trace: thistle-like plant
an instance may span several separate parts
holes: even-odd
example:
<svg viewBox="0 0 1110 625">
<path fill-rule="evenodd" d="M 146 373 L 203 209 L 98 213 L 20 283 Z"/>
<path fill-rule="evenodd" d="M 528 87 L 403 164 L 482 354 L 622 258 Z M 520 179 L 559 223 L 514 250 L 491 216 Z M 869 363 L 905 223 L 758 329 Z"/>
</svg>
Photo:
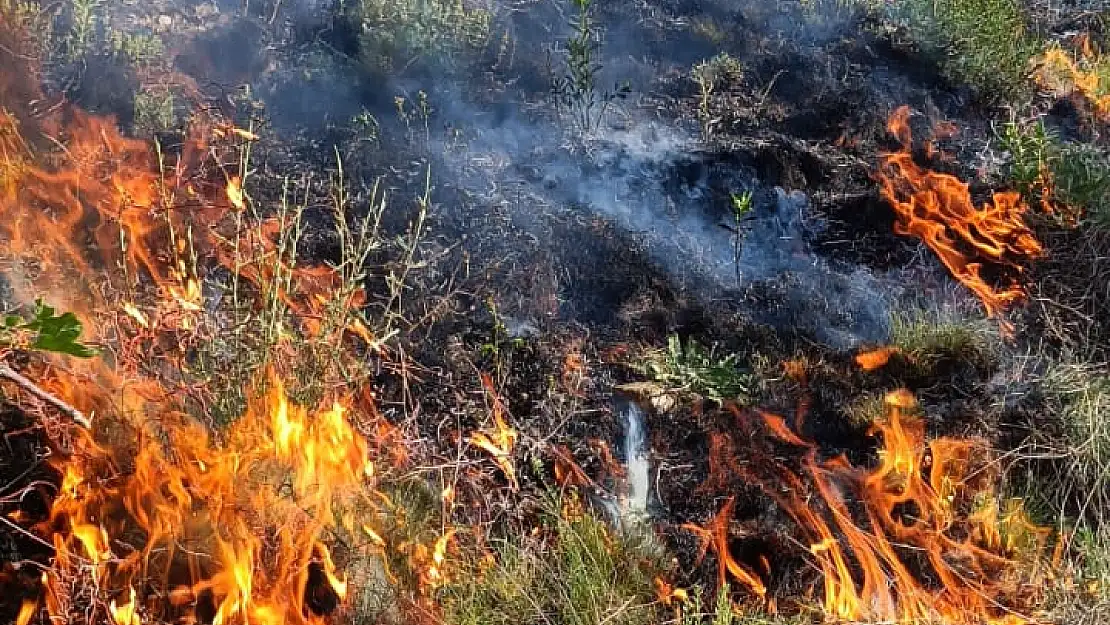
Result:
<svg viewBox="0 0 1110 625">
<path fill-rule="evenodd" d="M 570 22 L 573 33 L 565 44 L 565 74 L 554 81 L 552 91 L 557 109 L 568 112 L 574 124 L 587 133 L 598 128 L 608 108 L 617 100 L 626 98 L 632 90 L 627 83 L 616 83 L 612 91 L 599 91 L 596 85 L 597 77 L 603 66 L 597 59 L 600 46 L 600 33 L 593 16 L 593 0 L 570 0 L 577 12 Z"/>
</svg>

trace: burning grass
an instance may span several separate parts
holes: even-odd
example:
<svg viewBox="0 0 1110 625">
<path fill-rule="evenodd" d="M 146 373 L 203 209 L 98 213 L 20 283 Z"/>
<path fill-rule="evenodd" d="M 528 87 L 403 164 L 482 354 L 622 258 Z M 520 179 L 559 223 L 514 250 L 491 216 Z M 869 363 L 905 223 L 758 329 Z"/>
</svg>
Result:
<svg viewBox="0 0 1110 625">
<path fill-rule="evenodd" d="M 737 364 L 737 357 L 688 337 L 648 353 L 640 369 L 673 397 L 667 417 L 681 436 L 706 415 L 684 403 L 698 396 L 726 406 L 728 428 L 711 435 L 711 477 L 696 495 L 712 494 L 716 513 L 708 523 L 684 525 L 705 560 L 715 559 L 716 609 L 703 615 L 701 579 L 671 567 L 649 528 L 612 527 L 581 502 L 604 500 L 595 481 L 565 452 L 554 467 L 563 491 L 551 496 L 546 478 L 555 431 L 583 431 L 606 416 L 596 392 L 609 373 L 582 338 L 558 357 L 559 370 L 524 390 L 502 388 L 533 355 L 496 320 L 493 340 L 482 347 L 489 359 L 445 374 L 409 360 L 407 340 L 434 311 L 418 298 L 411 276 L 428 262 L 421 246 L 431 210 L 430 174 L 402 232 L 387 228 L 384 186 L 351 184 L 338 160 L 328 180 L 292 179 L 280 184 L 252 156 L 268 141 L 254 124 L 239 129 L 214 110 L 190 116 L 180 144 L 151 143 L 121 134 L 114 119 L 92 116 L 69 104 L 31 111 L 23 102 L 48 100 L 36 84 L 39 71 L 28 51 L 23 74 L 0 71 L 0 103 L 9 107 L 0 126 L 0 256 L 18 302 L 43 294 L 80 317 L 102 357 L 78 362 L 0 345 L 0 360 L 34 380 L 22 386 L 5 385 L 0 407 L 40 419 L 35 458 L 49 454 L 50 476 L 33 475 L 35 496 L 0 499 L 8 526 L 44 551 L 29 559 L 34 589 L 11 615 L 18 622 L 154 625 L 161 622 L 290 624 L 361 622 L 418 623 L 654 623 L 764 623 L 813 620 L 1012 625 L 1036 622 L 1050 548 L 1048 535 L 998 492 L 998 465 L 988 443 L 975 438 L 931 437 L 908 392 L 874 393 L 858 405 L 870 439 L 842 454 L 816 439 L 801 407 L 793 423 L 770 412 L 740 410 L 731 402 L 751 400 L 759 381 Z M 1025 207 L 1006 194 L 979 210 L 960 180 L 916 165 L 902 118 L 903 151 L 884 157 L 884 194 L 900 212 L 902 233 L 923 237 L 994 314 L 1022 296 L 1020 282 L 981 274 L 981 257 L 1013 273 L 1040 248 L 1021 218 Z M 358 3 L 362 27 L 406 19 L 412 30 L 362 29 L 364 52 L 380 44 L 395 64 L 403 51 L 438 55 L 478 47 L 488 27 L 485 14 L 462 19 L 455 3 L 389 9 Z M 884 375 L 890 363 L 909 359 L 932 380 L 938 360 L 990 361 L 992 335 L 972 327 L 912 319 L 894 326 L 893 345 L 854 354 L 862 375 Z M 787 365 L 792 400 L 809 403 L 802 360 Z M 94 416 L 91 430 L 51 417 L 61 404 Z M 326 263 L 303 252 L 311 231 L 327 231 Z M 604 441 L 592 446 L 610 476 L 622 474 Z M 172 105 L 153 107 L 145 121 L 168 126 Z M 748 493 L 759 490 L 767 517 L 753 521 Z M 119 45 L 133 62 L 147 53 L 142 40 Z M 463 348 L 447 340 L 432 347 L 455 358 Z M 553 429 L 538 435 L 520 426 L 529 418 Z M 434 398 L 421 377 L 450 384 Z M 34 42 L 24 37 L 0 42 L 23 51 Z M 0 584 L 23 575 L 10 565 L 0 572 Z"/>
<path fill-rule="evenodd" d="M 977 295 L 990 316 L 998 316 L 1003 310 L 1024 297 L 1024 289 L 1018 278 L 1023 270 L 1023 262 L 1041 255 L 1044 249 L 1025 220 L 1029 209 L 1016 191 L 995 193 L 992 200 L 977 208 L 971 197 L 968 184 L 951 175 L 929 170 L 914 161 L 909 107 L 903 106 L 896 110 L 889 120 L 888 129 L 903 146 L 899 152 L 885 154 L 878 176 L 883 197 L 893 206 L 898 216 L 895 228 L 897 233 L 918 237 L 932 249 L 957 280 Z M 997 286 L 990 283 L 984 271 L 987 267 L 984 261 L 1009 272 L 1000 279 Z"/>
<path fill-rule="evenodd" d="M 799 434 L 806 427 L 803 414 L 792 424 L 774 413 L 733 411 L 740 436 L 753 442 L 746 451 L 752 458 L 721 461 L 740 481 L 758 484 L 797 525 L 811 565 L 818 571 L 826 617 L 855 622 L 1031 623 L 1039 620 L 1040 596 L 1036 589 L 1046 573 L 1050 551 L 1049 532 L 1028 522 L 1019 504 L 1008 503 L 997 493 L 997 478 L 984 442 L 971 439 L 940 438 L 928 440 L 913 396 L 903 390 L 885 396 L 886 416 L 872 426 L 871 433 L 881 440 L 876 467 L 856 466 L 842 455 L 825 458 L 819 447 Z M 775 566 L 764 558 L 758 565 L 734 561 L 725 537 L 712 542 L 726 580 L 746 587 L 754 597 L 787 608 L 765 585 Z M 733 512 L 727 504 L 706 535 L 726 532 Z"/>
</svg>

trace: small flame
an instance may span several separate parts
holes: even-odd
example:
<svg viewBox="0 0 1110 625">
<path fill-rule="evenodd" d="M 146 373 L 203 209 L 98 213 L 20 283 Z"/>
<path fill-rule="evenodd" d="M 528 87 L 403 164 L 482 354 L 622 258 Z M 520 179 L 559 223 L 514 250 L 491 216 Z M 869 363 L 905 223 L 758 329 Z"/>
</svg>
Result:
<svg viewBox="0 0 1110 625">
<path fill-rule="evenodd" d="M 863 371 L 873 371 L 883 367 L 888 363 L 891 357 L 900 352 L 898 348 L 894 346 L 886 346 L 858 353 L 855 358 L 857 364 Z"/>
<path fill-rule="evenodd" d="M 236 209 L 242 211 L 246 209 L 244 192 L 242 186 L 242 179 L 238 176 L 232 176 L 227 183 L 226 191 L 228 199 L 232 206 Z"/>
<path fill-rule="evenodd" d="M 495 392 L 491 378 L 483 372 L 482 377 L 483 385 L 492 401 L 492 417 L 494 421 L 494 428 L 493 432 L 479 431 L 472 434 L 467 439 L 470 444 L 489 453 L 516 490 L 518 486 L 512 456 L 518 433 L 512 428 L 508 426 L 503 417 L 504 407 L 501 399 Z"/>
<path fill-rule="evenodd" d="M 15 625 L 28 625 L 34 617 L 38 611 L 38 602 L 34 600 L 23 600 L 15 621 Z"/>
<path fill-rule="evenodd" d="M 722 587 L 727 583 L 730 577 L 742 584 L 758 597 L 765 598 L 767 588 L 756 573 L 734 559 L 728 547 L 730 526 L 736 497 L 730 497 L 722 508 L 705 528 L 692 524 L 684 524 L 682 527 L 698 536 L 701 543 L 699 561 L 711 547 L 717 557 L 718 567 L 718 584 Z"/>
<path fill-rule="evenodd" d="M 1046 50 L 1035 62 L 1034 78 L 1040 87 L 1059 97 L 1078 96 L 1090 103 L 1099 119 L 1110 120 L 1110 85 L 1093 66 L 1100 62 L 1105 63 L 1094 50 L 1089 37 L 1084 37 L 1080 42 L 1078 56 L 1072 56 L 1058 46 L 1053 46 Z"/>
<path fill-rule="evenodd" d="M 129 597 L 128 601 L 117 606 L 116 600 L 112 600 L 109 605 L 109 610 L 115 624 L 118 625 L 141 625 L 142 621 L 136 611 L 136 594 L 134 588 L 129 588 Z"/>
</svg>

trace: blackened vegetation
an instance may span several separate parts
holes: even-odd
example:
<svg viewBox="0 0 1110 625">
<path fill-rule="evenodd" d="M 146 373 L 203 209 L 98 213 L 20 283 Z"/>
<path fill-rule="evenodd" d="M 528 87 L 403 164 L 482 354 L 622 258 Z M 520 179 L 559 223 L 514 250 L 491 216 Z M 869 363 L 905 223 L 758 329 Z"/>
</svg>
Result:
<svg viewBox="0 0 1110 625">
<path fill-rule="evenodd" d="M 0 526 L 0 584 L 6 589 L 0 600 L 0 619 L 12 623 L 24 599 L 35 599 L 39 590 L 43 567 L 48 566 L 53 553 L 51 548 L 34 538 L 30 531 L 35 525 L 48 519 L 50 503 L 60 482 L 60 476 L 46 462 L 50 452 L 42 425 L 13 406 L 0 393 L 0 431 L 4 439 L 0 442 L 0 514 L 5 520 Z"/>
<path fill-rule="evenodd" d="M 220 20 L 175 42 L 176 66 L 239 122 L 262 122 L 251 196 L 264 212 L 280 201 L 285 175 L 308 200 L 304 259 L 336 262 L 340 256 L 329 213 L 329 181 L 323 176 L 297 178 L 299 172 L 337 173 L 336 155 L 343 161 L 355 215 L 367 212 L 376 179 L 390 199 L 383 232 L 390 239 L 408 234 L 431 170 L 431 210 L 403 302 L 401 346 L 406 367 L 383 361 L 377 381 L 384 414 L 397 422 L 410 417 L 444 457 L 454 457 L 461 433 L 484 426 L 487 402 L 478 374 L 492 375 L 511 422 L 525 437 L 519 460 L 550 466 L 548 448 L 563 444 L 592 477 L 608 472 L 593 440 L 620 448 L 621 425 L 612 409 L 612 384 L 640 380 L 644 375 L 615 354 L 665 346 L 671 334 L 739 356 L 740 368 L 754 369 L 757 358 L 774 364 L 752 400 L 790 418 L 806 413 L 804 436 L 819 443 L 823 455 L 845 454 L 857 466 L 874 462 L 876 442 L 848 410 L 855 400 L 905 386 L 923 401 L 931 435 L 989 432 L 991 364 L 942 353 L 925 369 L 901 354 L 877 372 L 862 373 L 851 359 L 855 348 L 884 339 L 882 297 L 902 288 L 897 274 L 922 256 L 919 244 L 893 234 L 893 211 L 880 199 L 872 176 L 876 153 L 894 148 L 883 125 L 891 109 L 905 102 L 968 128 L 978 146 L 986 133 L 981 114 L 938 71 L 852 13 L 825 20 L 779 3 L 664 1 L 601 3 L 607 31 L 602 84 L 633 77 L 636 96 L 612 120 L 617 127 L 657 124 L 676 131 L 649 138 L 637 153 L 607 130 L 594 137 L 567 137 L 544 108 L 552 74 L 550 49 L 564 16 L 551 5 L 514 13 L 496 28 L 514 41 L 497 62 L 472 73 L 445 77 L 426 69 L 397 78 L 359 73 L 360 31 L 348 16 L 304 13 L 307 3 L 283 3 L 276 14 Z M 692 582 L 714 582 L 717 570 L 711 554 L 694 567 L 700 545 L 681 523 L 703 525 L 734 497 L 732 555 L 763 576 L 776 596 L 812 586 L 814 576 L 786 514 L 743 473 L 760 460 L 733 412 L 708 403 L 648 413 L 653 484 L 651 509 Z M 1045 262 L 1035 295 L 1044 334 L 1063 348 L 1085 339 L 1104 346 L 1110 295 L 1097 292 L 1105 264 L 1087 262 L 1078 273 L 1066 255 Z M 89 66 L 74 94 L 80 104 L 131 122 L 135 79 L 125 68 Z M 730 195 L 752 190 L 762 234 L 742 241 L 741 247 L 774 268 L 736 282 L 730 265 Z M 706 107 L 717 122 L 712 137 L 696 138 L 699 104 L 688 68 L 722 51 L 738 58 L 743 77 L 718 87 Z M 33 430 L 8 437 L 11 461 L 0 464 L 4 497 L 51 473 L 19 475 L 41 461 L 41 442 Z M 510 526 L 537 512 L 535 494 L 550 477 L 521 461 L 523 494 L 497 518 Z M 390 275 L 405 259 L 384 248 L 370 257 L 370 310 L 387 296 Z M 0 526 L 0 541 L 7 563 L 48 556 L 39 545 Z M 804 192 L 809 201 L 784 225 L 777 188 Z M 572 348 L 586 364 L 586 382 L 572 390 L 562 383 Z M 685 235 L 696 243 L 725 242 L 704 263 L 675 242 Z M 311 607 L 324 615 L 336 606 L 325 584 L 312 583 Z M 776 364 L 793 358 L 807 362 L 807 384 L 788 379 Z M 431 111 L 399 118 L 396 96 L 410 109 L 420 90 L 427 90 Z M 851 294 L 863 276 L 876 276 L 882 292 Z M 851 311 L 852 299 L 875 300 L 875 311 Z M 713 447 L 740 469 L 712 466 Z M 821 285 L 800 267 L 828 266 Z M 1077 305 L 1054 307 L 1066 290 Z M 10 413 L 11 433 L 29 426 Z M 44 508 L 32 497 L 10 505 Z"/>
</svg>

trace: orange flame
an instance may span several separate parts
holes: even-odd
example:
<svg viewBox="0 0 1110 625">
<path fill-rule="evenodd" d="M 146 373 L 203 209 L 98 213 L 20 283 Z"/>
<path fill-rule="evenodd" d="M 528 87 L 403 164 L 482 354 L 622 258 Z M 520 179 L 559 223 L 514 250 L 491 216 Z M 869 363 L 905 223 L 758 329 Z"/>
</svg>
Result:
<svg viewBox="0 0 1110 625">
<path fill-rule="evenodd" d="M 898 348 L 894 346 L 885 346 L 858 353 L 855 358 L 857 364 L 863 371 L 872 371 L 884 367 L 889 361 L 891 357 L 900 352 Z"/>
<path fill-rule="evenodd" d="M 494 422 L 494 430 L 490 432 L 482 431 L 474 432 L 467 439 L 470 444 L 489 453 L 515 489 L 518 487 L 512 457 L 517 437 L 517 432 L 507 425 L 503 417 L 504 407 L 502 400 L 496 393 L 491 378 L 486 374 L 482 374 L 482 383 L 492 402 L 492 415 Z"/>
<path fill-rule="evenodd" d="M 888 130 L 902 142 L 903 150 L 883 155 L 878 177 L 882 196 L 893 206 L 897 215 L 896 233 L 920 238 L 933 250 L 955 278 L 978 296 L 990 316 L 997 316 L 1003 309 L 1024 297 L 1024 290 L 1015 277 L 1003 278 L 1000 286 L 991 286 L 983 276 L 983 259 L 1019 275 L 1022 271 L 1021 261 L 1041 256 L 1043 248 L 1022 218 L 1029 211 L 1016 192 L 995 193 L 992 201 L 977 209 L 971 199 L 968 185 L 951 175 L 928 170 L 918 165 L 911 154 L 912 138 L 909 124 L 910 108 L 904 105 L 894 112 L 888 123 Z"/>
<path fill-rule="evenodd" d="M 729 529 L 736 498 L 730 497 L 722 508 L 706 528 L 691 524 L 683 524 L 683 528 L 696 534 L 701 542 L 699 561 L 704 556 L 708 548 L 712 548 L 718 560 L 718 585 L 724 586 L 730 577 L 739 582 L 760 598 L 765 597 L 767 589 L 756 573 L 734 559 L 728 547 Z"/>
<path fill-rule="evenodd" d="M 1093 66 L 1099 63 L 1106 63 L 1092 48 L 1089 37 L 1081 39 L 1079 54 L 1074 57 L 1058 46 L 1052 46 L 1034 62 L 1036 67 L 1033 76 L 1039 86 L 1059 97 L 1077 96 L 1090 103 L 1097 118 L 1110 121 L 1110 86 Z"/>
<path fill-rule="evenodd" d="M 738 413 L 744 428 L 762 428 L 778 446 L 741 467 L 743 479 L 756 482 L 791 516 L 805 536 L 814 565 L 822 573 L 825 612 L 839 620 L 901 623 L 935 622 L 964 625 L 987 623 L 1016 625 L 1036 622 L 1019 609 L 1036 606 L 1037 564 L 1045 553 L 1049 531 L 1029 523 L 1018 506 L 1002 516 L 995 490 L 997 481 L 983 443 L 969 439 L 942 438 L 926 442 L 924 421 L 914 415 L 917 405 L 911 393 L 899 390 L 886 397 L 887 419 L 873 428 L 882 441 L 878 465 L 873 470 L 854 466 L 843 456 L 820 461 L 817 446 L 787 429 L 785 419 L 768 413 Z M 800 450 L 800 472 L 781 455 L 781 443 Z M 761 581 L 751 588 L 760 596 L 765 589 Z M 817 498 L 807 495 L 816 488 Z"/>
<path fill-rule="evenodd" d="M 38 609 L 38 602 L 31 600 L 23 600 L 15 621 L 15 625 L 28 625 L 37 613 Z"/>
<path fill-rule="evenodd" d="M 215 615 L 213 623 L 313 624 L 323 622 L 307 599 L 323 587 L 341 601 L 349 594 L 348 584 L 322 539 L 330 529 L 356 525 L 345 509 L 373 510 L 376 474 L 370 440 L 352 425 L 352 416 L 384 439 L 393 429 L 373 412 L 373 403 L 337 395 L 315 409 L 290 403 L 277 371 L 267 371 L 264 393 L 254 393 L 243 416 L 216 438 L 206 426 L 182 413 L 177 381 L 158 378 L 160 368 L 178 373 L 206 309 L 203 279 L 216 262 L 258 285 L 278 271 L 291 275 L 280 293 L 297 315 L 320 318 L 321 302 L 357 307 L 366 300 L 360 290 L 337 297 L 339 278 L 331 267 L 287 266 L 288 260 L 270 255 L 268 267 L 241 266 L 233 253 L 245 234 L 233 228 L 235 209 L 247 201 L 240 176 L 222 171 L 228 147 L 213 141 L 256 140 L 255 134 L 199 116 L 182 145 L 172 154 L 121 134 L 114 121 L 63 104 L 32 115 L 26 103 L 48 101 L 34 81 L 38 73 L 31 54 L 10 55 L 10 24 L 0 24 L 4 63 L 26 65 L 0 70 L 0 270 L 24 301 L 44 293 L 53 305 L 77 313 L 93 340 L 111 340 L 114 358 L 68 363 L 65 372 L 45 366 L 35 377 L 44 389 L 98 419 L 97 437 L 112 433 L 111 445 L 82 430 L 52 461 L 62 479 L 48 519 L 32 529 L 55 547 L 54 565 L 42 575 L 43 605 L 52 622 L 66 622 L 90 592 L 118 625 L 152 622 L 194 622 L 202 606 Z M 262 224 L 261 256 L 272 251 L 280 223 Z M 386 451 L 386 461 L 400 461 L 405 452 L 396 444 Z M 18 618 L 30 621 L 38 607 L 28 602 Z M 211 158 L 217 166 L 198 166 Z"/>
</svg>

